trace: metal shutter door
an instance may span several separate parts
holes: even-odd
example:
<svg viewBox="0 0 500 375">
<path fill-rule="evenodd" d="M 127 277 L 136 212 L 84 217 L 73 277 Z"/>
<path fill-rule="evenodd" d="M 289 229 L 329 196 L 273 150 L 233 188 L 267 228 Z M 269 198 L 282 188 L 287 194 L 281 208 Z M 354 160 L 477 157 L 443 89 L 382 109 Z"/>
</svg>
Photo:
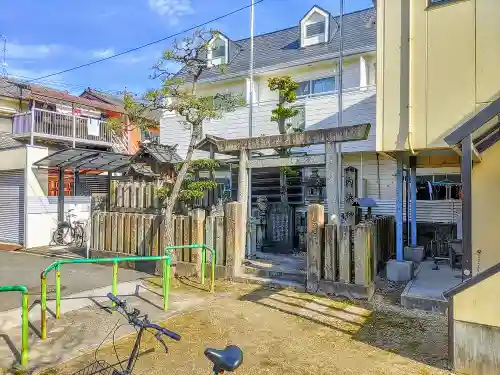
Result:
<svg viewBox="0 0 500 375">
<path fill-rule="evenodd" d="M 0 242 L 23 244 L 24 240 L 24 170 L 14 170 L 10 171 L 0 171 Z"/>
</svg>

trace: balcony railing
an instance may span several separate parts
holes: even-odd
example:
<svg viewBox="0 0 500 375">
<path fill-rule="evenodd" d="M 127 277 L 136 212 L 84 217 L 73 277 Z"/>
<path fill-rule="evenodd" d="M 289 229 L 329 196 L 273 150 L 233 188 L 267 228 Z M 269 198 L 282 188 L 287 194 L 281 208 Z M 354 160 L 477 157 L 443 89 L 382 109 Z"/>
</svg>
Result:
<svg viewBox="0 0 500 375">
<path fill-rule="evenodd" d="M 112 146 L 113 142 L 113 131 L 107 127 L 103 121 L 97 119 L 93 119 L 76 116 L 54 112 L 41 109 L 35 109 L 34 114 L 31 112 L 15 115 L 13 121 L 13 135 L 20 137 L 29 137 L 33 134 L 34 137 L 51 139 L 78 143 L 93 144 L 105 146 Z"/>
</svg>

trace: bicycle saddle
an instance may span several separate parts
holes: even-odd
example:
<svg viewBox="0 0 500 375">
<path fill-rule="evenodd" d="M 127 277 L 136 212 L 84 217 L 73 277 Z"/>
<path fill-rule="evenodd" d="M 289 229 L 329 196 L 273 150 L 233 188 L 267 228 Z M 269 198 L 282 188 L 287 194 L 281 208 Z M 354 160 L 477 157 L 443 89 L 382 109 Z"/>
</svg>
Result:
<svg viewBox="0 0 500 375">
<path fill-rule="evenodd" d="M 242 364 L 243 360 L 243 354 L 242 350 L 238 346 L 231 345 L 222 350 L 207 348 L 204 352 L 205 356 L 214 364 L 214 373 L 220 373 L 222 369 L 224 371 L 234 371 Z"/>
</svg>

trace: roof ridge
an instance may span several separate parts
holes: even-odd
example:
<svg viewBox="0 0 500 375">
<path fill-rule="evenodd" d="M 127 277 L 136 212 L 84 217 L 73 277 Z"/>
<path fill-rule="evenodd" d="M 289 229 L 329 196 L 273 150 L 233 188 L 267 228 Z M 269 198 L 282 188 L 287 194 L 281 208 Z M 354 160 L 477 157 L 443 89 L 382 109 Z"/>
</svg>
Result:
<svg viewBox="0 0 500 375">
<path fill-rule="evenodd" d="M 299 24 L 293 26 L 268 32 L 254 36 L 254 39 L 258 38 L 285 31 L 290 30 L 295 28 L 299 28 Z M 344 17 L 359 13 L 365 12 L 369 10 L 375 10 L 375 8 L 373 7 L 370 7 L 359 10 L 358 10 L 344 14 Z M 238 43 L 238 42 L 242 42 L 252 39 L 249 37 L 245 38 L 239 39 L 233 40 L 233 42 Z M 334 16 L 333 14 L 332 17 L 337 20 L 339 17 L 339 15 Z"/>
</svg>

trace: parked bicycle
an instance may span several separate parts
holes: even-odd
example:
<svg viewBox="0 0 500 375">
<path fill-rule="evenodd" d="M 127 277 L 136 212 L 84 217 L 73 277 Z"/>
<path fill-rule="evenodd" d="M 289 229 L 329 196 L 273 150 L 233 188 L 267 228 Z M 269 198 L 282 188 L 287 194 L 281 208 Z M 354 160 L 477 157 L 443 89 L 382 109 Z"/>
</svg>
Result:
<svg viewBox="0 0 500 375">
<path fill-rule="evenodd" d="M 138 309 L 128 307 L 125 301 L 120 300 L 112 294 L 108 292 L 107 296 L 114 304 L 114 309 L 120 312 L 137 331 L 136 339 L 132 350 L 127 362 L 126 368 L 120 371 L 109 365 L 104 361 L 97 361 L 92 365 L 92 369 L 86 368 L 76 373 L 75 375 L 85 374 L 124 375 L 131 375 L 139 354 L 139 350 L 144 331 L 155 331 L 154 336 L 162 345 L 168 354 L 168 348 L 163 337 L 166 336 L 176 341 L 180 341 L 182 336 L 156 324 L 150 322 L 147 315 L 140 317 L 141 313 Z M 239 347 L 235 346 L 228 346 L 222 350 L 207 348 L 203 354 L 213 363 L 213 374 L 221 374 L 234 371 L 242 364 L 243 358 L 243 353 Z"/>
<path fill-rule="evenodd" d="M 85 238 L 85 222 L 81 221 L 75 220 L 77 216 L 74 212 L 74 209 L 69 209 L 66 216 L 66 220 L 58 223 L 57 228 L 54 232 L 52 239 L 54 244 L 68 246 L 83 247 L 84 242 Z"/>
</svg>

